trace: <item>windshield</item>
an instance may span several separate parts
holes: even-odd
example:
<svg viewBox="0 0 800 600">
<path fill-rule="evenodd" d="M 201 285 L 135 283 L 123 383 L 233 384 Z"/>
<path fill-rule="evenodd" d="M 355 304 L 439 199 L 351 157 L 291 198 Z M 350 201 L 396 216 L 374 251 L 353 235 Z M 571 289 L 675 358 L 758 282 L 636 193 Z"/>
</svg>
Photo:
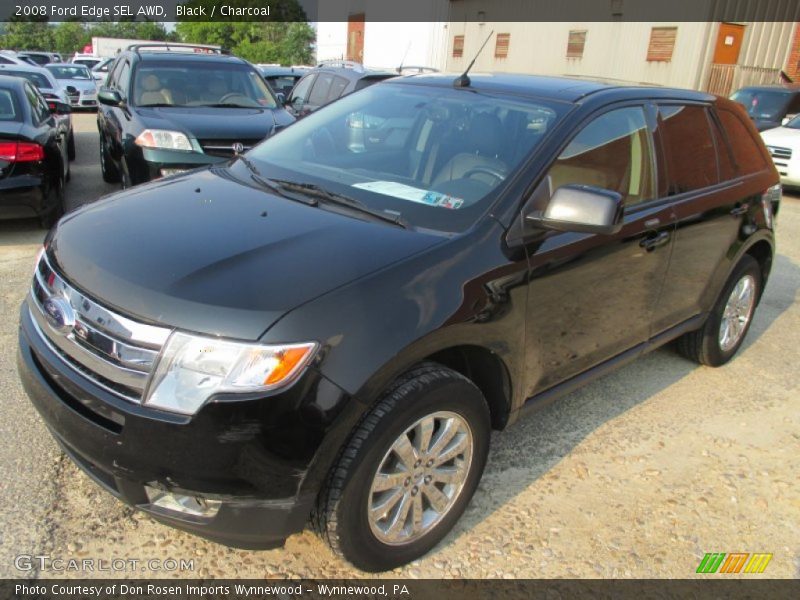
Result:
<svg viewBox="0 0 800 600">
<path fill-rule="evenodd" d="M 53 65 L 45 67 L 58 79 L 91 80 L 92 78 L 90 73 L 86 66 L 72 65 L 65 65 L 51 66 Z"/>
<path fill-rule="evenodd" d="M 792 93 L 788 91 L 776 90 L 760 90 L 745 89 L 735 92 L 731 97 L 731 99 L 738 102 L 743 105 L 750 116 L 755 119 L 777 120 L 782 117 L 785 112 L 787 104 L 791 98 Z"/>
<path fill-rule="evenodd" d="M 183 62 L 169 61 L 147 61 L 139 64 L 136 70 L 133 91 L 134 103 L 139 106 L 217 106 L 251 108 L 275 108 L 277 105 L 265 82 L 254 68 L 243 64 L 223 64 L 204 61 L 187 61 Z"/>
<path fill-rule="evenodd" d="M 39 73 L 10 70 L 2 69 L 4 70 L 0 70 L 0 74 L 8 76 L 20 77 L 26 79 L 38 88 L 51 89 L 52 85 L 45 76 Z"/>
<path fill-rule="evenodd" d="M 417 226 L 451 232 L 467 229 L 488 207 L 495 191 L 542 140 L 571 105 L 443 87 L 388 84 L 371 87 L 347 96 L 308 116 L 252 150 L 247 156 L 256 162 L 265 177 L 315 184 L 327 190 L 356 198 L 372 209 L 394 214 Z"/>
<path fill-rule="evenodd" d="M 73 63 L 83 65 L 91 68 L 95 66 L 101 62 L 100 59 L 82 58 L 74 59 Z"/>
</svg>

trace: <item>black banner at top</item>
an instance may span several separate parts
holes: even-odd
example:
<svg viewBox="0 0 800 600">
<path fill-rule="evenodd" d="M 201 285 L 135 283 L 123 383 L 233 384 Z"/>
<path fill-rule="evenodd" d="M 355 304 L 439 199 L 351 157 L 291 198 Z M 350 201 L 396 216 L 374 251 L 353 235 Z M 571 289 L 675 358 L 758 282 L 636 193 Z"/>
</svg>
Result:
<svg viewBox="0 0 800 600">
<path fill-rule="evenodd" d="M 4 0 L 0 9 L 0 20 L 99 21 L 147 20 L 156 21 L 295 21 L 328 22 L 355 20 L 379 22 L 424 22 L 641 21 L 671 22 L 714 21 L 748 22 L 757 21 L 788 22 L 800 21 L 800 0 L 467 0 L 312 0 Z"/>
</svg>

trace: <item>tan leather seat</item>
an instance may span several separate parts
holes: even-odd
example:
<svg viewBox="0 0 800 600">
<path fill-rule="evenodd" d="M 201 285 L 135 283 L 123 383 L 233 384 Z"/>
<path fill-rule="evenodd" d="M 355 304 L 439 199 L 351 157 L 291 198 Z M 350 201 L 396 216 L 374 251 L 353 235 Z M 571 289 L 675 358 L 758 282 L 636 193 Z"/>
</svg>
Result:
<svg viewBox="0 0 800 600">
<path fill-rule="evenodd" d="M 141 86 L 142 90 L 139 95 L 137 103 L 141 105 L 154 104 L 173 104 L 173 100 L 169 91 L 163 87 L 158 77 L 154 74 L 147 74 L 141 81 Z"/>
</svg>

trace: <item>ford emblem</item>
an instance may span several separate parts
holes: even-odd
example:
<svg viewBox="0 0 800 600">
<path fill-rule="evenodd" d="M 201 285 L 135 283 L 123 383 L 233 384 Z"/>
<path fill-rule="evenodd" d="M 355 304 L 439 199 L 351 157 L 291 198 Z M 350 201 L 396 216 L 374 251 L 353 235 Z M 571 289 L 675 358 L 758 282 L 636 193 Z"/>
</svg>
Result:
<svg viewBox="0 0 800 600">
<path fill-rule="evenodd" d="M 69 334 L 74 328 L 76 321 L 75 313 L 68 301 L 62 297 L 49 297 L 43 303 L 43 307 L 44 315 L 49 325 L 56 331 L 65 335 Z"/>
</svg>

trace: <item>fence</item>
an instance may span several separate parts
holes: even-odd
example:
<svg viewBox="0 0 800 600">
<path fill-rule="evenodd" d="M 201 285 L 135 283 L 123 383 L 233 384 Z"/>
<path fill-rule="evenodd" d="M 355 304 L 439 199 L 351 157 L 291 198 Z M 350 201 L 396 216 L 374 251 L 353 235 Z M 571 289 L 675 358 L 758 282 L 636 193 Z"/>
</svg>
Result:
<svg viewBox="0 0 800 600">
<path fill-rule="evenodd" d="M 706 89 L 710 93 L 725 96 L 742 87 L 750 85 L 777 84 L 781 82 L 780 69 L 727 64 L 712 64 Z"/>
</svg>

